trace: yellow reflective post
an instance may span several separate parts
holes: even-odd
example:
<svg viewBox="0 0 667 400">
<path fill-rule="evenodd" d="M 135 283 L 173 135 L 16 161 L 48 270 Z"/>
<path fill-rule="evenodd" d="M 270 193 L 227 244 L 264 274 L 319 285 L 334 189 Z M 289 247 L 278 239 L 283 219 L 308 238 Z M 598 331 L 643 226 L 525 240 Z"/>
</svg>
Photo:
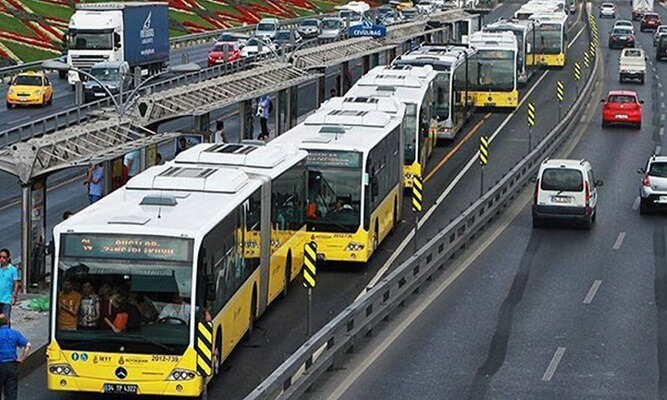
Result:
<svg viewBox="0 0 667 400">
<path fill-rule="evenodd" d="M 529 130 L 529 152 L 532 151 L 532 131 L 534 127 L 535 123 L 536 115 L 535 106 L 533 102 L 529 102 L 527 108 L 527 119 Z"/>
<path fill-rule="evenodd" d="M 480 180 L 480 197 L 484 194 L 484 167 L 488 162 L 489 153 L 488 148 L 488 138 L 485 136 L 480 136 L 479 160 L 481 168 L 480 175 L 481 179 Z"/>
<path fill-rule="evenodd" d="M 312 290 L 316 285 L 316 274 L 317 252 L 317 246 L 316 242 L 312 241 L 307 243 L 304 247 L 303 283 L 303 284 L 307 289 L 308 301 L 307 324 L 307 338 L 311 337 L 312 327 Z"/>
</svg>

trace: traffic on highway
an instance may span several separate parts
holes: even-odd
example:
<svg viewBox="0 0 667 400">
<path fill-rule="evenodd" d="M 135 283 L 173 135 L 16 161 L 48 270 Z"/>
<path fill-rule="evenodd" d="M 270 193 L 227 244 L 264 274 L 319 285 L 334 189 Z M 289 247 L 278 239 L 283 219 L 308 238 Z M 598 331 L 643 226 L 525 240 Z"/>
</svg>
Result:
<svg viewBox="0 0 667 400">
<path fill-rule="evenodd" d="M 214 111 L 210 120 L 225 120 L 225 142 L 199 144 L 183 150 L 165 142 L 158 149 L 169 161 L 147 168 L 91 206 L 81 185 L 82 168 L 58 172 L 48 193 L 48 226 L 55 244 L 50 276 L 52 295 L 46 362 L 20 381 L 21 399 L 78 399 L 121 394 L 149 397 L 274 398 L 269 389 L 278 382 L 283 395 L 310 399 L 451 398 L 662 398 L 667 392 L 662 384 L 666 239 L 661 214 L 667 202 L 667 158 L 661 155 L 665 113 L 660 45 L 667 37 L 659 28 L 666 9 L 640 0 L 635 4 L 535 0 L 497 5 L 464 32 L 449 32 L 462 41 L 400 46 L 393 59 L 384 53 L 373 68 L 353 60 L 348 86 L 337 81 L 343 67 L 324 69 L 324 103 L 314 82 L 298 86 L 297 124 L 267 141 L 244 141 L 239 104 Z M 292 361 L 312 338 L 340 323 L 338 317 L 360 303 L 443 233 L 450 223 L 462 217 L 527 159 L 535 159 L 529 183 L 516 189 L 510 206 L 501 210 L 427 281 L 369 328 L 374 333 L 354 342 L 354 352 L 340 352 L 328 373 L 318 364 L 319 350 L 303 366 Z M 284 31 L 277 20 L 262 20 L 251 34 L 222 35 L 213 43 L 170 51 L 170 63 L 184 54 L 204 67 L 232 62 L 253 52 L 293 50 L 309 40 L 324 40 L 324 21 L 312 18 Z M 52 108 L 75 99 L 65 83 L 49 74 L 21 73 L 8 89 L 5 114 L 13 124 L 51 112 L 49 108 L 22 106 L 21 97 Z M 61 305 L 85 287 L 107 307 L 86 323 L 68 316 Z M 0 241 L 18 247 L 21 239 L 11 229 L 19 212 L 18 190 L 1 194 Z M 423 17 L 452 6 L 433 1 L 421 5 L 398 3 L 378 14 L 399 25 L 412 8 Z M 163 124 L 158 130 L 188 132 L 193 120 L 183 117 Z M 371 10 L 352 4 L 340 10 L 347 20 L 364 19 Z M 97 66 L 123 87 L 122 71 L 132 68 L 121 64 Z M 547 158 L 535 156 L 553 136 L 565 137 Z M 279 379 L 296 365 L 317 372 L 290 375 L 288 385 Z M 258 108 L 252 131 L 264 130 L 265 109 Z M 318 275 L 305 278 L 309 245 Z M 59 221 L 65 210 L 77 211 L 70 219 Z M 37 93 L 25 86 L 49 84 Z M 17 186 L 3 173 L 5 187 Z"/>
</svg>

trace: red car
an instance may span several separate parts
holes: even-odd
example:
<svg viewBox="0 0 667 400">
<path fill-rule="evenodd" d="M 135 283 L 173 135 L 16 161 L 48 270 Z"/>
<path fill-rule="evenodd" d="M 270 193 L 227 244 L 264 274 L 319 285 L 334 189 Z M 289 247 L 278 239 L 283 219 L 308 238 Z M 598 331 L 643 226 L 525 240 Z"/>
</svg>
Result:
<svg viewBox="0 0 667 400">
<path fill-rule="evenodd" d="M 642 105 L 644 101 L 639 99 L 637 93 L 633 91 L 617 90 L 609 92 L 606 99 L 602 99 L 603 104 L 602 113 L 602 127 L 606 127 L 613 123 L 628 124 L 634 125 L 637 129 L 641 129 L 642 117 Z"/>
<path fill-rule="evenodd" d="M 225 43 L 216 43 L 213 48 L 209 50 L 207 62 L 209 67 L 226 62 L 224 52 Z M 238 45 L 232 44 L 227 43 L 227 50 L 228 54 L 227 61 L 232 62 L 237 60 L 241 58 L 241 51 Z"/>
<path fill-rule="evenodd" d="M 655 30 L 662 24 L 660 16 L 656 13 L 652 12 L 648 12 L 643 15 L 641 20 L 640 27 L 640 31 L 643 32 L 647 30 Z"/>
</svg>

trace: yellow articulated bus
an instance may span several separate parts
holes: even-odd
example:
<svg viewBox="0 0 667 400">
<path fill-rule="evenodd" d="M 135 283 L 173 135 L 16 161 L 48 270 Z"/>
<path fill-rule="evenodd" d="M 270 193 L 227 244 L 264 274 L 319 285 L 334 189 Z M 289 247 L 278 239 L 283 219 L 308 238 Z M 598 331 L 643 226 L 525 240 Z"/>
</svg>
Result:
<svg viewBox="0 0 667 400">
<path fill-rule="evenodd" d="M 171 396 L 199 396 L 210 377 L 222 370 L 220 366 L 244 335 L 252 333 L 254 322 L 297 274 L 300 266 L 305 216 L 306 177 L 303 152 L 296 152 L 277 167 L 286 172 L 253 176 L 240 168 L 212 166 L 167 164 L 150 168 L 129 181 L 127 185 L 56 226 L 54 232 L 56 247 L 49 343 L 47 351 L 47 385 L 50 390 L 59 391 Z M 271 242 L 278 239 L 273 230 L 281 230 L 280 240 L 291 245 L 286 250 L 293 260 L 273 263 Z M 277 211 L 290 216 L 283 230 L 271 225 Z M 274 209 L 271 198 L 277 186 L 283 187 L 278 204 Z M 209 327 L 211 335 L 202 335 L 202 327 Z M 284 183 L 272 185 L 274 175 Z"/>
<path fill-rule="evenodd" d="M 470 44 L 478 50 L 470 61 L 471 66 L 468 76 L 468 81 L 470 92 L 470 99 L 476 107 L 509 108 L 516 108 L 519 103 L 519 92 L 517 86 L 517 58 L 518 48 L 516 38 L 512 32 L 505 31 L 501 32 L 478 32 L 472 35 Z"/>
<path fill-rule="evenodd" d="M 404 188 L 411 188 L 413 183 L 413 176 L 421 177 L 425 175 L 426 164 L 436 144 L 439 115 L 445 120 L 448 112 L 449 98 L 445 95 L 449 90 L 449 84 L 446 76 L 438 73 L 429 65 L 424 66 L 396 65 L 394 66 L 382 66 L 374 68 L 361 78 L 355 84 L 345 95 L 352 97 L 387 97 L 394 96 L 404 103 L 406 108 L 404 122 Z M 438 92 L 444 95 L 438 97 Z"/>
<path fill-rule="evenodd" d="M 483 27 L 483 31 L 488 32 L 498 32 L 509 31 L 513 33 L 517 40 L 518 51 L 517 56 L 517 81 L 519 85 L 525 85 L 534 73 L 536 69 L 533 53 L 536 46 L 535 23 L 530 20 L 506 19 L 500 19 Z"/>
<path fill-rule="evenodd" d="M 552 13 L 535 13 L 529 18 L 536 23 L 536 45 L 534 53 L 534 61 L 536 65 L 561 68 L 565 66 L 566 62 L 566 54 L 568 42 L 567 31 L 567 15 L 560 11 Z"/>
<path fill-rule="evenodd" d="M 271 141 L 268 146 L 295 145 L 307 151 L 308 187 L 307 192 L 308 204 L 306 212 L 308 239 L 317 243 L 317 259 L 327 261 L 358 262 L 362 263 L 369 260 L 385 237 L 393 230 L 400 219 L 403 184 L 402 177 L 402 120 L 385 112 L 369 110 L 337 109 L 322 107 L 299 125 Z"/>
<path fill-rule="evenodd" d="M 422 46 L 399 57 L 393 61 L 393 65 L 432 66 L 439 76 L 434 95 L 434 115 L 437 122 L 436 139 L 453 140 L 476 110 L 473 104 L 469 102 L 467 77 L 469 68 L 469 60 L 477 53 L 476 49 L 466 45 L 456 44 L 452 45 L 446 44 L 437 44 L 429 43 Z"/>
</svg>

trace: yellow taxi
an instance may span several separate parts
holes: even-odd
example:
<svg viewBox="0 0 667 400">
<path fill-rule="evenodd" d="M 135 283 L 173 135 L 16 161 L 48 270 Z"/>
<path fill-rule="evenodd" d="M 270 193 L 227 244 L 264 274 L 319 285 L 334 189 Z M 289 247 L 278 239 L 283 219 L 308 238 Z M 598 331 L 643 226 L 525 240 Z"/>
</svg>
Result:
<svg viewBox="0 0 667 400">
<path fill-rule="evenodd" d="M 48 78 L 43 73 L 37 72 L 25 72 L 17 75 L 11 83 L 6 94 L 6 106 L 9 110 L 12 106 L 25 105 L 39 105 L 43 106 L 52 104 L 53 92 L 53 88 Z"/>
<path fill-rule="evenodd" d="M 409 8 L 413 8 L 414 6 L 414 2 L 410 0 L 391 0 L 390 3 L 392 5 L 396 8 L 401 11 Z"/>
</svg>

